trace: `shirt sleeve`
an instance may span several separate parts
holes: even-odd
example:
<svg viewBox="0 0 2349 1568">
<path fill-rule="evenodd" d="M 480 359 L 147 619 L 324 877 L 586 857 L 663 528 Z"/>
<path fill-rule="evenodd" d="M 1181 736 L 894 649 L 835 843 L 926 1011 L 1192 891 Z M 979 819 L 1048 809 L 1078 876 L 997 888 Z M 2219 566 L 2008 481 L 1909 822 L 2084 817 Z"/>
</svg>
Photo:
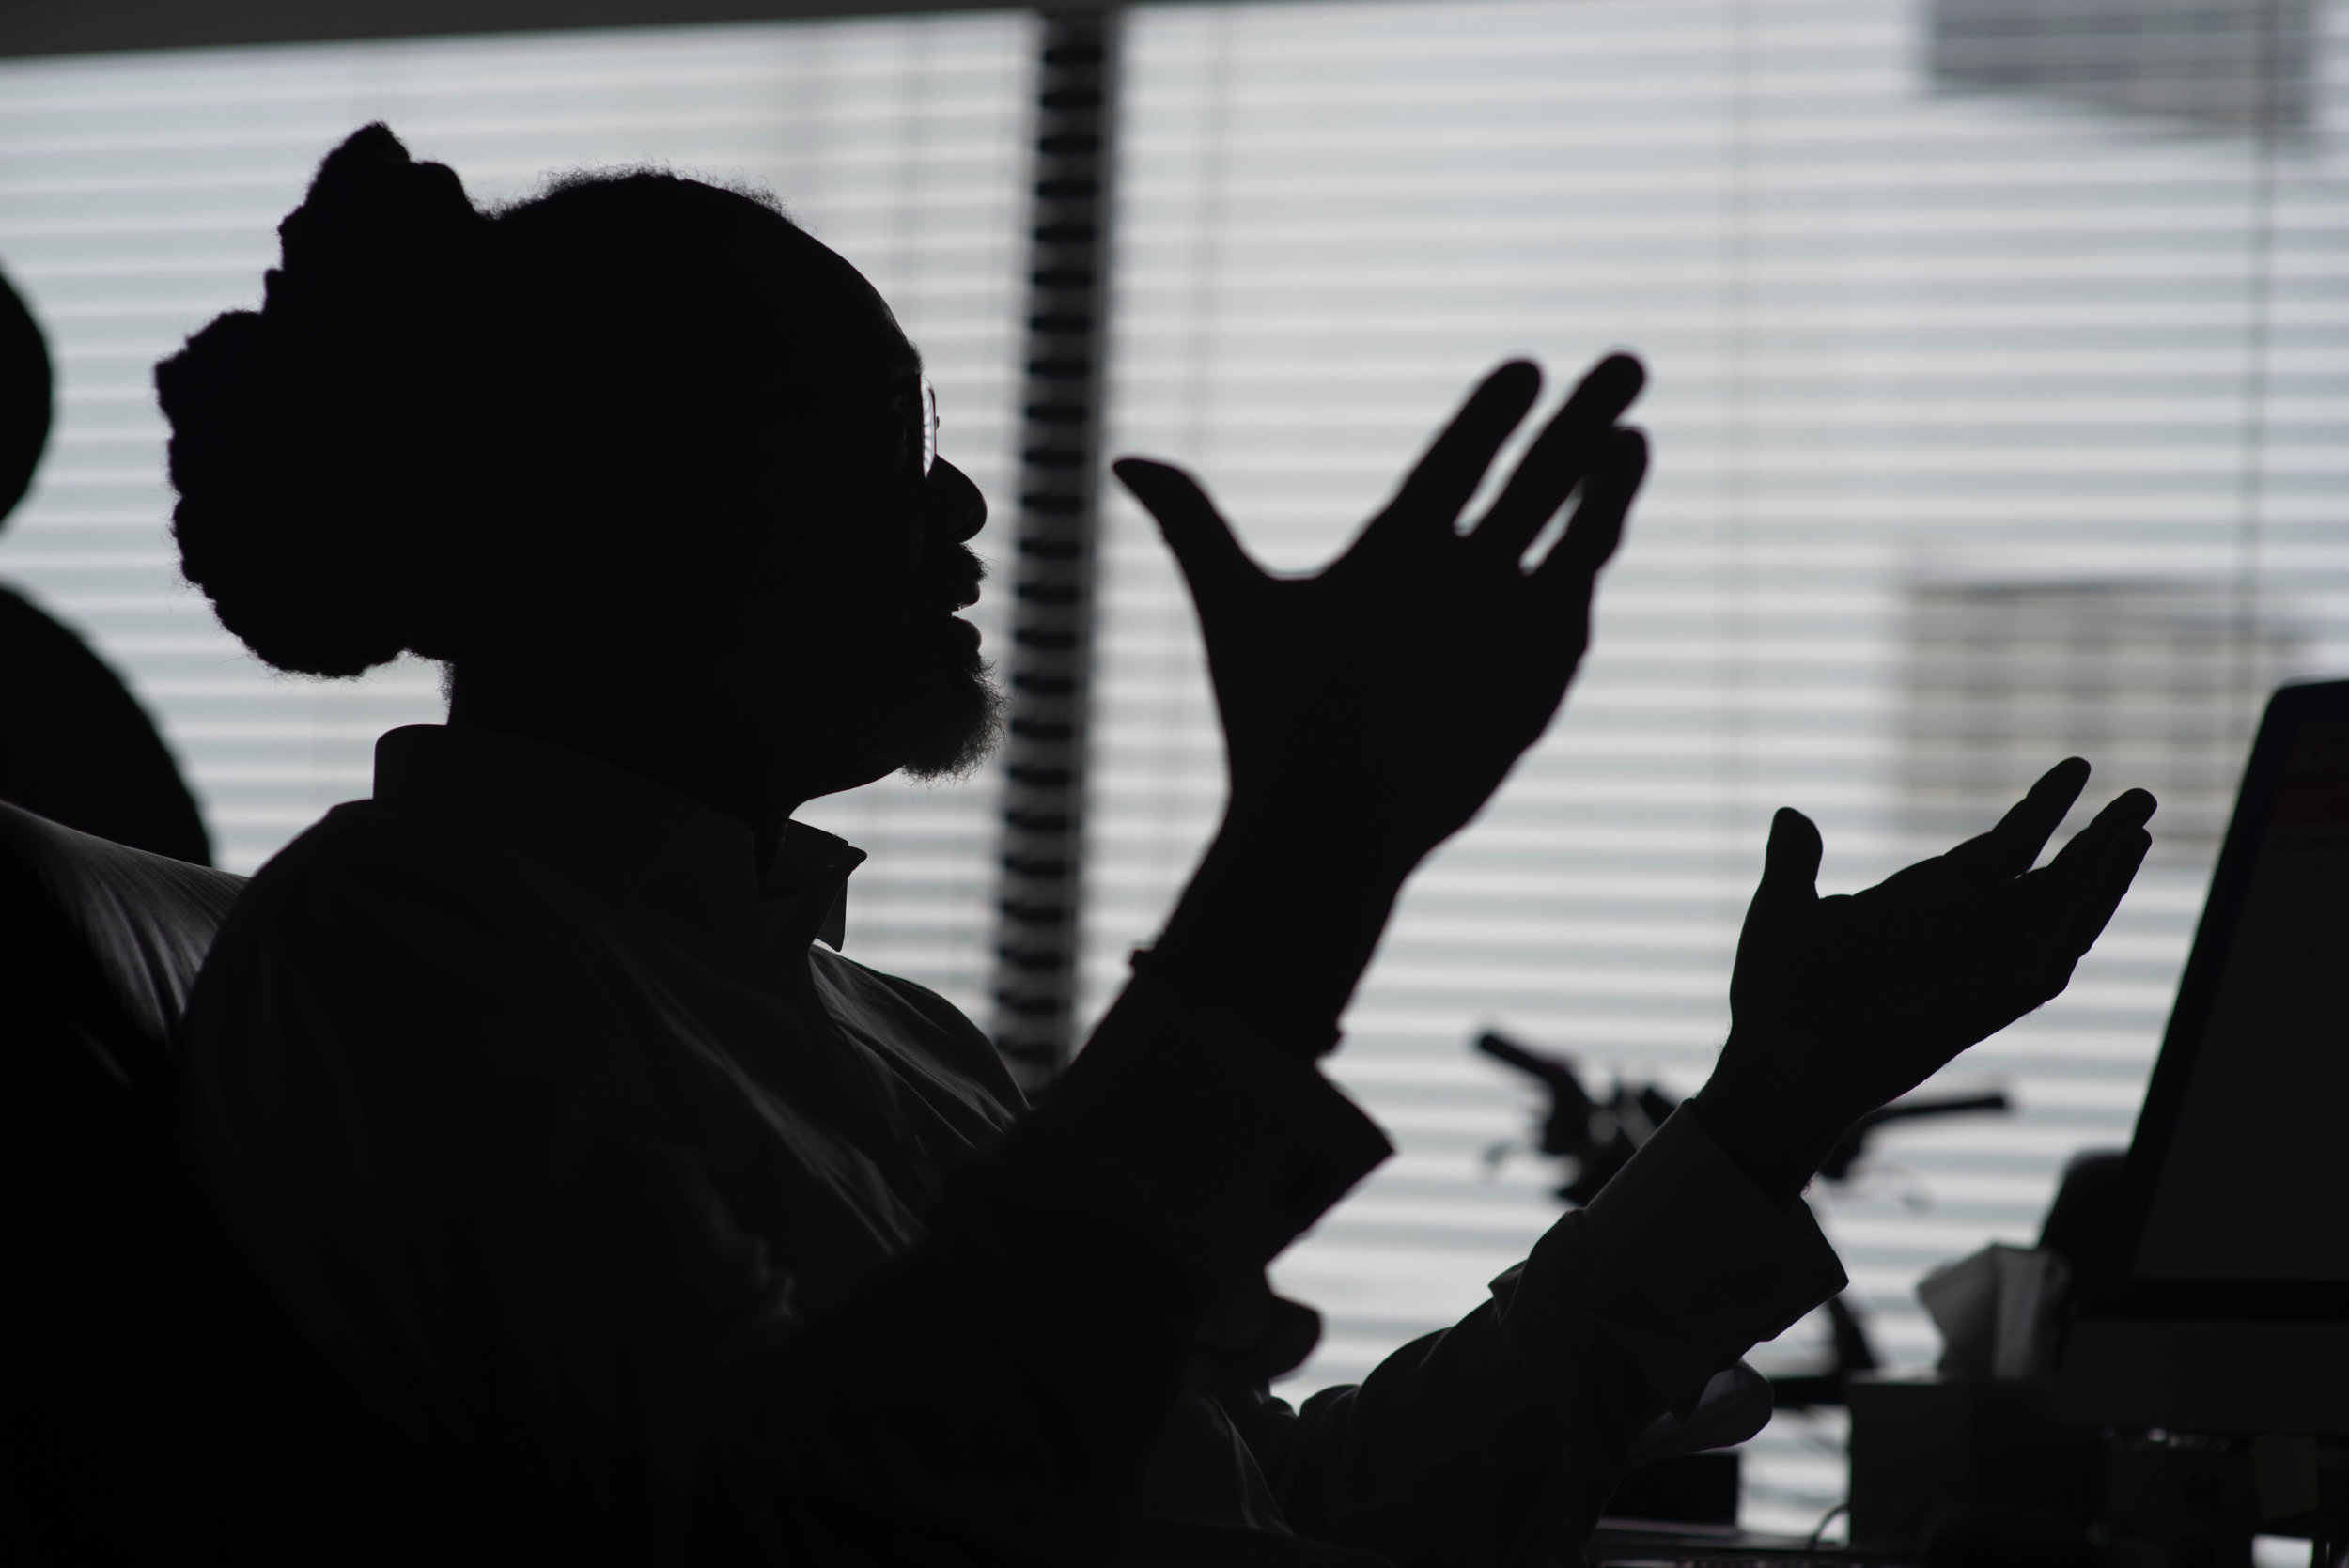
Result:
<svg viewBox="0 0 2349 1568">
<path fill-rule="evenodd" d="M 782 1474 L 811 1483 L 863 1528 L 912 1520 L 1024 1562 L 1099 1561 L 1131 1532 L 1149 1462 L 1199 1363 L 1283 1371 L 1309 1349 L 1311 1316 L 1273 1298 L 1263 1268 L 1391 1150 L 1375 1126 L 1296 1050 L 1240 1018 L 1138 976 L 1039 1109 L 1002 1147 L 965 1173 L 935 1213 L 928 1240 L 878 1273 L 846 1308 L 803 1329 L 763 1386 L 744 1397 L 728 1460 L 746 1498 Z"/>
<path fill-rule="evenodd" d="M 1747 1346 L 1775 1335 L 1845 1282 L 1840 1265 L 1803 1204 L 1779 1211 L 1726 1157 L 1693 1115 L 1676 1112 L 1587 1208 L 1563 1216 L 1524 1261 L 1493 1281 L 1491 1298 L 1453 1327 L 1419 1340 L 1381 1363 L 1360 1386 L 1322 1391 L 1298 1410 L 1267 1399 L 1237 1419 L 1293 1527 L 1316 1539 L 1379 1549 L 1399 1564 L 1497 1564 L 1553 1560 L 1585 1537 L 1642 1439 L 1673 1423 L 1696 1423 L 1713 1444 L 1742 1440 L 1768 1415 L 1736 1365 Z"/>
<path fill-rule="evenodd" d="M 557 939 L 461 887 L 417 881 L 390 853 L 326 877 L 278 877 L 225 933 L 190 1014 L 190 1144 L 246 1257 L 326 1364 L 418 1456 L 425 1478 L 538 1555 L 681 1560 L 1101 1562 L 1128 1530 L 1141 1473 L 1202 1352 L 1244 1363 L 1294 1327 L 1263 1287 L 1263 1265 L 1388 1151 L 1375 1128 L 1296 1052 L 1137 980 L 1045 1108 L 952 1180 L 917 1237 L 817 1234 L 746 1217 L 742 1156 L 664 1116 L 641 1037 L 663 1030 L 691 1072 L 728 1070 L 690 1017 L 648 1014 Z M 814 1302 L 791 1248 L 875 1256 L 853 1285 Z"/>
</svg>

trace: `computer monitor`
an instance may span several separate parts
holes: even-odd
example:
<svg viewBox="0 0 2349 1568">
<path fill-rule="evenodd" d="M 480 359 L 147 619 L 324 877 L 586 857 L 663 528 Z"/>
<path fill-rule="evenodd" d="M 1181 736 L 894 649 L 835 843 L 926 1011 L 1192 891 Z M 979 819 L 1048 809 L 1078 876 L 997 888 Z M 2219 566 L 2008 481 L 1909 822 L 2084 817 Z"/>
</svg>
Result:
<svg viewBox="0 0 2349 1568">
<path fill-rule="evenodd" d="M 2079 1421 L 2209 1432 L 2349 1433 L 2349 681 L 2286 687 L 2273 696 L 2257 737 L 2133 1141 L 2113 1214 L 2114 1269 L 2092 1285 L 2064 1345 L 2057 1378 L 2058 1411 Z"/>
</svg>

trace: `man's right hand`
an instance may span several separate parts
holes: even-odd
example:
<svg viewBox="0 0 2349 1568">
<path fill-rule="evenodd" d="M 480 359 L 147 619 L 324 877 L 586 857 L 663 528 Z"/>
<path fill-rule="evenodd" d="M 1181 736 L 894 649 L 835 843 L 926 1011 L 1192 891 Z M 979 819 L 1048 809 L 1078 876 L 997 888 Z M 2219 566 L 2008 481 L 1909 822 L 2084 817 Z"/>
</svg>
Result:
<svg viewBox="0 0 2349 1568">
<path fill-rule="evenodd" d="M 1312 578 L 1275 579 L 1252 562 L 1195 481 L 1171 466 L 1128 458 L 1114 471 L 1159 523 L 1193 593 L 1226 737 L 1232 788 L 1223 829 L 1159 946 L 1161 961 L 1234 989 L 1244 1003 L 1326 1040 L 1369 956 L 1402 881 L 1424 856 L 1471 818 L 1552 719 L 1587 644 L 1594 579 L 1613 551 L 1646 463 L 1644 438 L 1615 424 L 1644 380 L 1637 361 L 1617 354 L 1599 362 L 1533 442 L 1493 505 L 1466 532 L 1458 520 L 1500 449 L 1539 396 L 1540 372 L 1522 361 L 1501 365 L 1478 387 L 1386 506 L 1336 562 Z M 1578 487 L 1582 497 L 1561 541 L 1529 569 L 1526 553 Z"/>
<path fill-rule="evenodd" d="M 1115 473 L 1157 519 L 1184 573 L 1197 608 L 1228 748 L 1235 823 L 1269 819 L 1287 832 L 1314 827 L 1345 838 L 1354 853 L 1399 877 L 1473 815 L 1554 715 L 1586 644 L 1594 577 L 1612 552 L 1645 464 L 1643 438 L 1614 424 L 1642 384 L 1637 361 L 1614 354 L 1596 365 L 1534 442 L 1491 509 L 1464 534 L 1459 515 L 1540 390 L 1540 371 L 1524 361 L 1502 365 L 1479 386 L 1386 506 L 1336 562 L 1311 578 L 1273 578 L 1252 560 L 1198 485 L 1178 468 L 1133 458 L 1116 463 Z M 1579 485 L 1584 496 L 1563 538 L 1529 572 L 1523 555 Z"/>
</svg>

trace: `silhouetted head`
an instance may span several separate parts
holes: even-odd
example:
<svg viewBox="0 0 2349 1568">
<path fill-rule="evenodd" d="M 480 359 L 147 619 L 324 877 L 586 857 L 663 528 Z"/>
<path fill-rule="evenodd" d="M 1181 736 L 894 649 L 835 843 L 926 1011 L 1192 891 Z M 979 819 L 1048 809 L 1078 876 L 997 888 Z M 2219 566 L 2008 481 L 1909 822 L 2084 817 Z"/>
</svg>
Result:
<svg viewBox="0 0 2349 1568">
<path fill-rule="evenodd" d="M 41 333 L 23 303 L 4 276 L 0 276 L 0 520 L 5 520 L 29 487 L 47 440 L 52 419 L 52 367 Z"/>
<path fill-rule="evenodd" d="M 768 831 L 799 801 L 903 768 L 936 775 L 968 765 L 992 741 L 995 702 L 971 626 L 953 613 L 975 599 L 980 566 L 964 545 L 986 517 L 977 490 L 947 462 L 923 473 L 920 362 L 881 299 L 856 271 L 762 198 L 660 172 L 573 177 L 501 210 L 477 210 L 446 166 L 417 163 L 378 124 L 335 148 L 280 232 L 284 250 L 260 310 L 221 316 L 156 370 L 179 498 L 173 519 L 184 571 L 257 656 L 283 670 L 349 676 L 409 652 L 449 663 L 452 719 L 570 743 L 666 779 Z"/>
</svg>

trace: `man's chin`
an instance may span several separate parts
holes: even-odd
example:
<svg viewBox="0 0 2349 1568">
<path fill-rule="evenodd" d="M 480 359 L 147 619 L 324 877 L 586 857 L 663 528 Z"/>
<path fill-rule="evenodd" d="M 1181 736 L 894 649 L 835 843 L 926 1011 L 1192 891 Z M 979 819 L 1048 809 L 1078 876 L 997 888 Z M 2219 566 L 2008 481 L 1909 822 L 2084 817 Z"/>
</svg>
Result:
<svg viewBox="0 0 2349 1568">
<path fill-rule="evenodd" d="M 1004 699 L 992 675 L 991 667 L 973 654 L 968 664 L 938 665 L 901 714 L 892 751 L 900 759 L 898 770 L 920 782 L 946 782 L 968 778 L 991 755 L 1003 737 Z"/>
</svg>

